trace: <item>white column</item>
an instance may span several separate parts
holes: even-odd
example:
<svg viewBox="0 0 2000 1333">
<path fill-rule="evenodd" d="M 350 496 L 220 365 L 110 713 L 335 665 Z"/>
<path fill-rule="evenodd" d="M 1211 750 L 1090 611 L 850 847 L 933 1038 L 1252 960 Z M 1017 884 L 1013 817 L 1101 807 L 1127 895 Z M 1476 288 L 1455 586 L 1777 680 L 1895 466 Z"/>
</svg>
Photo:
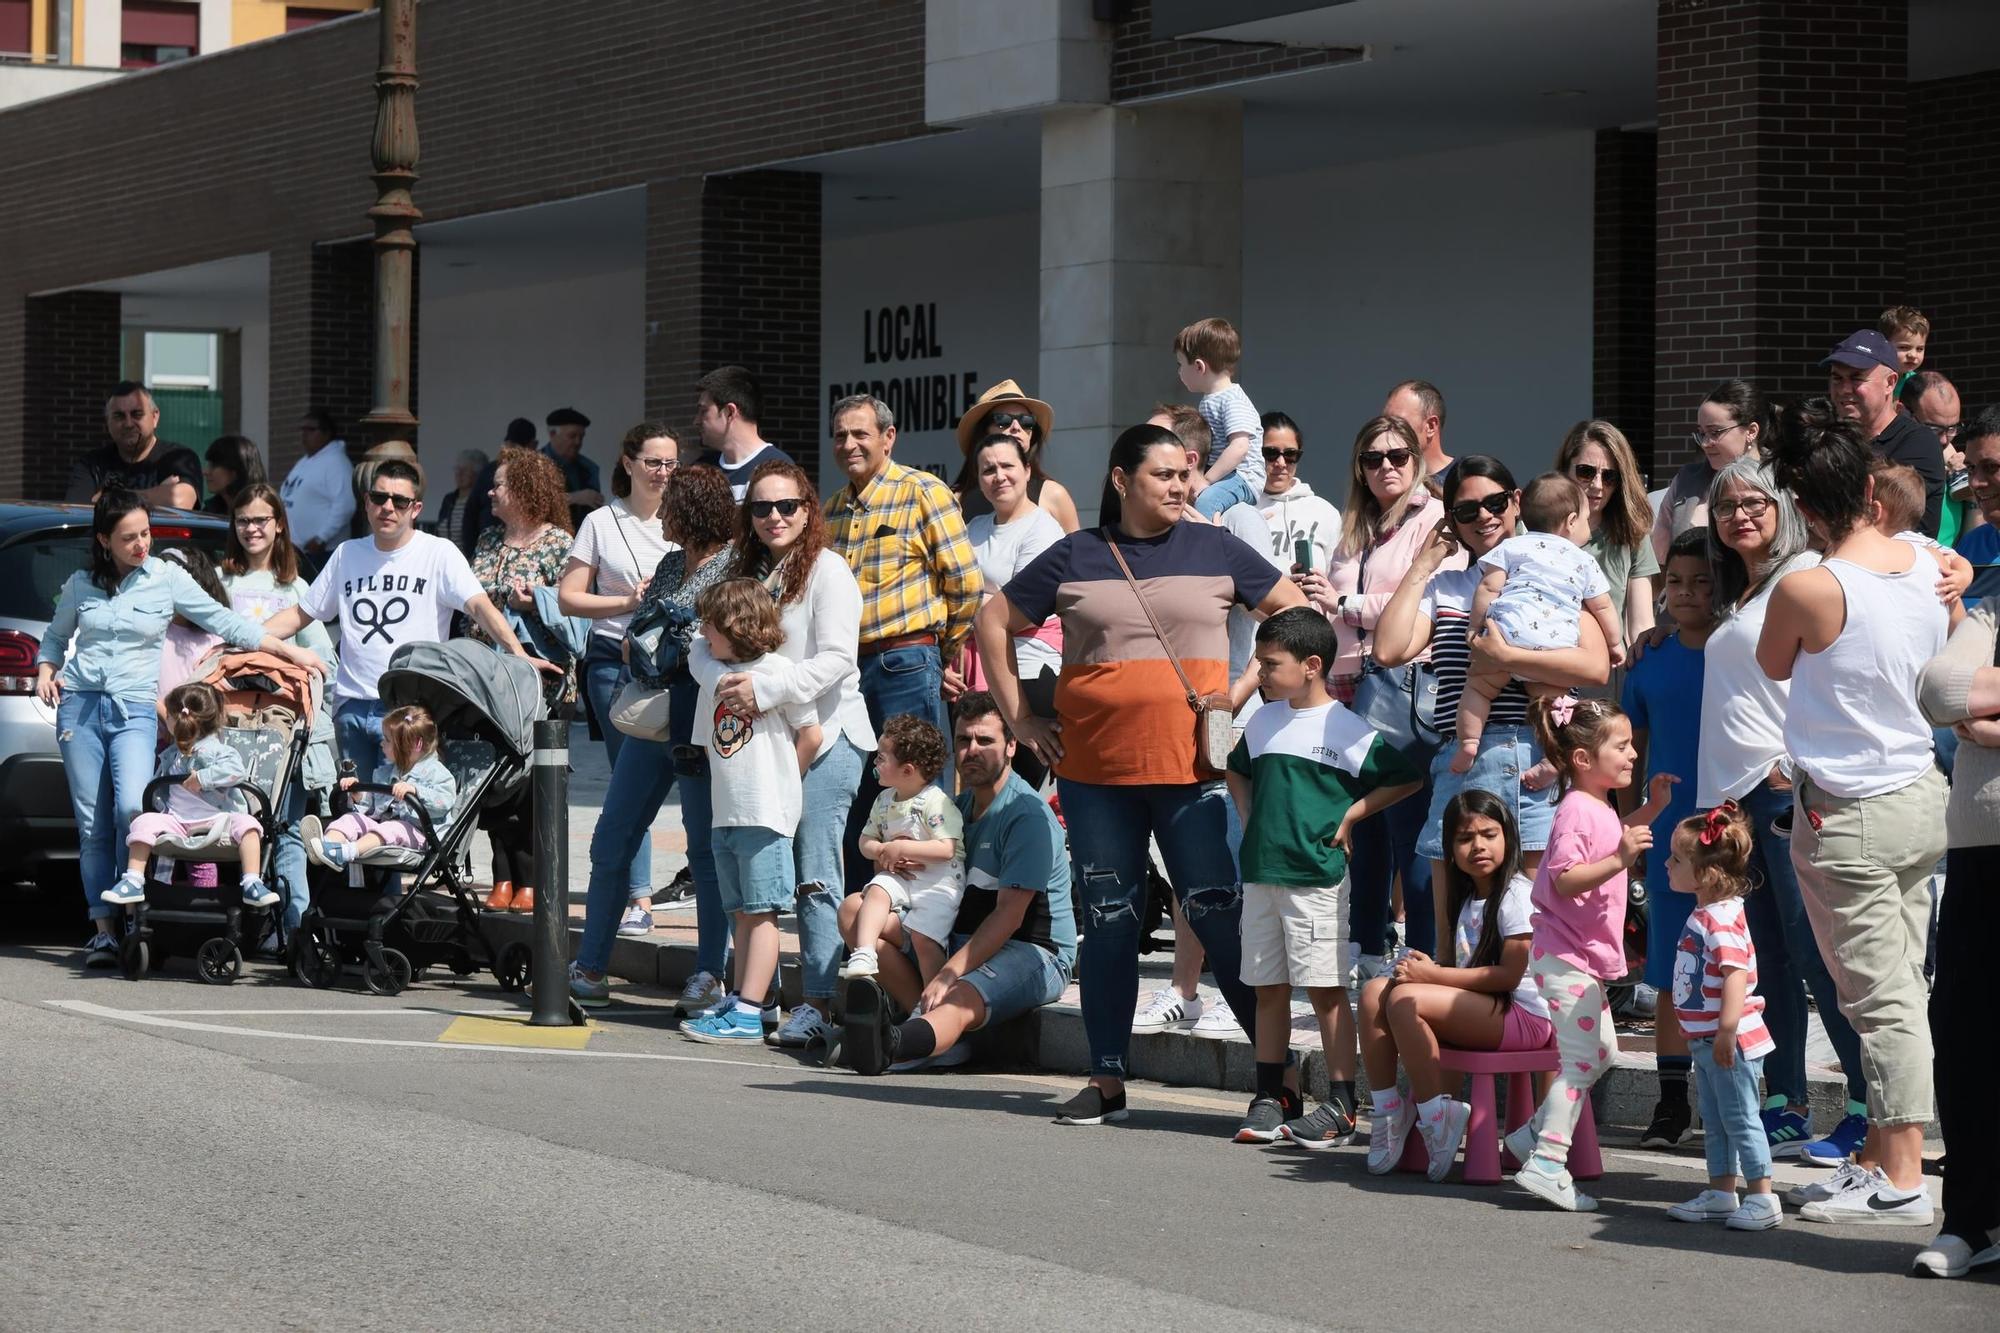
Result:
<svg viewBox="0 0 2000 1333">
<path fill-rule="evenodd" d="M 1035 392 L 1054 406 L 1056 421 L 1043 466 L 1071 491 L 1086 522 L 1095 512 L 1110 443 L 1122 429 L 1143 420 L 1154 401 L 1187 399 L 1177 379 L 1172 339 L 1187 324 L 1212 315 L 1240 321 L 1242 280 L 1242 129 L 1240 104 L 1220 101 L 1188 106 L 1058 109 L 1044 114 L 1042 131 L 1040 373 Z M 1246 330 L 1245 343 L 1254 348 L 1255 330 Z"/>
<path fill-rule="evenodd" d="M 227 50 L 233 43 L 233 0 L 199 0 L 199 53 L 205 55 Z"/>
<path fill-rule="evenodd" d="M 78 54 L 78 63 L 87 66 L 116 69 L 120 64 L 122 40 L 122 0 L 76 0 L 83 12 L 83 35 L 82 50 Z"/>
</svg>

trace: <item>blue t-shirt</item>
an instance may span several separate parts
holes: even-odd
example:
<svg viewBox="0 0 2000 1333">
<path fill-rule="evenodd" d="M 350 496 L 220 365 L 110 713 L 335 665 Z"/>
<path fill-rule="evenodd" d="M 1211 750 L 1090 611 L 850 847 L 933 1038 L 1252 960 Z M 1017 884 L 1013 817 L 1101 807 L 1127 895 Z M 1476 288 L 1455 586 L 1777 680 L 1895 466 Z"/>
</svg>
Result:
<svg viewBox="0 0 2000 1333">
<path fill-rule="evenodd" d="M 1955 551 L 1975 566 L 1988 566 L 2000 561 L 2000 527 L 1990 523 L 1962 532 L 1954 543 Z M 1990 583 L 2000 586 L 1989 572 L 1975 568 L 1974 583 L 1963 599 L 1968 610 L 1984 599 L 1980 593 Z M 1992 590 L 1987 590 L 1983 595 L 1992 595 Z"/>
<path fill-rule="evenodd" d="M 1647 732 L 1646 779 L 1667 772 L 1681 779 L 1672 789 L 1666 809 L 1652 824 L 1653 849 L 1648 858 L 1649 871 L 1662 880 L 1672 830 L 1679 821 L 1695 813 L 1696 767 L 1703 694 L 1704 652 L 1684 646 L 1677 633 L 1643 655 L 1627 674 L 1621 705 L 1635 732 Z"/>
<path fill-rule="evenodd" d="M 970 935 L 995 910 L 1001 888 L 1027 889 L 1038 894 L 1013 937 L 1052 952 L 1066 971 L 1073 968 L 1077 939 L 1071 896 L 1071 873 L 1062 830 L 1045 801 L 1019 775 L 1011 771 L 1000 792 L 984 815 L 975 819 L 971 791 L 955 798 L 965 821 L 966 886 L 953 934 Z"/>
</svg>

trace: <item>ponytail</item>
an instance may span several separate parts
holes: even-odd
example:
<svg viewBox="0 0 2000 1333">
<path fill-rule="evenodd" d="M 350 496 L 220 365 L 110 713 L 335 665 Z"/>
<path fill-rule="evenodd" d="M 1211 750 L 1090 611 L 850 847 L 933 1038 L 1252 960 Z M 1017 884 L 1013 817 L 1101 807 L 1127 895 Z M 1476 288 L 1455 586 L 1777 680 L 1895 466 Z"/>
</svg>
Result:
<svg viewBox="0 0 2000 1333">
<path fill-rule="evenodd" d="M 1604 700 L 1584 699 L 1565 693 L 1553 696 L 1536 696 L 1530 702 L 1530 715 L 1536 739 L 1545 759 L 1555 768 L 1559 778 L 1558 797 L 1574 785 L 1575 772 L 1574 755 L 1576 751 L 1594 752 L 1604 743 L 1612 721 L 1624 715 L 1616 706 Z"/>
<path fill-rule="evenodd" d="M 224 713 L 221 697 L 213 687 L 203 682 L 190 682 L 169 692 L 164 702 L 169 730 L 178 749 L 185 756 L 202 740 L 221 731 Z"/>
</svg>

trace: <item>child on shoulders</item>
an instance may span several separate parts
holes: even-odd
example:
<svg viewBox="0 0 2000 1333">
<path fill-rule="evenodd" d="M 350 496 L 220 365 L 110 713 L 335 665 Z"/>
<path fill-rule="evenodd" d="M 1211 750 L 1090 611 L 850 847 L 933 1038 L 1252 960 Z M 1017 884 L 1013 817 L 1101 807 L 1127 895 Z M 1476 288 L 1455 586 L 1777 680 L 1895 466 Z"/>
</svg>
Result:
<svg viewBox="0 0 2000 1333">
<path fill-rule="evenodd" d="M 1263 427 L 1260 415 L 1244 389 L 1233 380 L 1241 358 L 1241 336 L 1227 320 L 1209 317 L 1188 326 L 1174 340 L 1182 387 L 1200 396 L 1197 409 L 1210 430 L 1211 444 L 1203 466 L 1208 485 L 1195 500 L 1194 509 L 1211 520 L 1235 504 L 1259 504 L 1266 476 L 1262 454 Z"/>
</svg>

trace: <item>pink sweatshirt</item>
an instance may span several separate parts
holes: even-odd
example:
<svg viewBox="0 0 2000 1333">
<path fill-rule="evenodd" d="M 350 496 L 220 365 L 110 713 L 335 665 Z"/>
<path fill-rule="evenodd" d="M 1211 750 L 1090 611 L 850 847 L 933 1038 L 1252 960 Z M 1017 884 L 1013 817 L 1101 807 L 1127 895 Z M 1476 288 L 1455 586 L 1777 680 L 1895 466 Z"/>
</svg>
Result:
<svg viewBox="0 0 2000 1333">
<path fill-rule="evenodd" d="M 1337 548 L 1330 557 L 1326 575 L 1336 597 L 1349 596 L 1349 612 L 1357 612 L 1361 627 L 1372 634 L 1379 618 L 1443 514 L 1442 502 L 1426 492 L 1418 496 L 1406 511 L 1400 525 L 1361 554 L 1343 555 Z M 1361 637 L 1352 626 L 1335 620 L 1341 653 L 1329 674 L 1335 678 L 1357 676 L 1361 669 Z M 1441 570 L 1463 569 L 1467 559 L 1462 549 L 1441 565 Z M 1366 562 L 1366 587 L 1357 587 L 1364 555 Z"/>
</svg>

